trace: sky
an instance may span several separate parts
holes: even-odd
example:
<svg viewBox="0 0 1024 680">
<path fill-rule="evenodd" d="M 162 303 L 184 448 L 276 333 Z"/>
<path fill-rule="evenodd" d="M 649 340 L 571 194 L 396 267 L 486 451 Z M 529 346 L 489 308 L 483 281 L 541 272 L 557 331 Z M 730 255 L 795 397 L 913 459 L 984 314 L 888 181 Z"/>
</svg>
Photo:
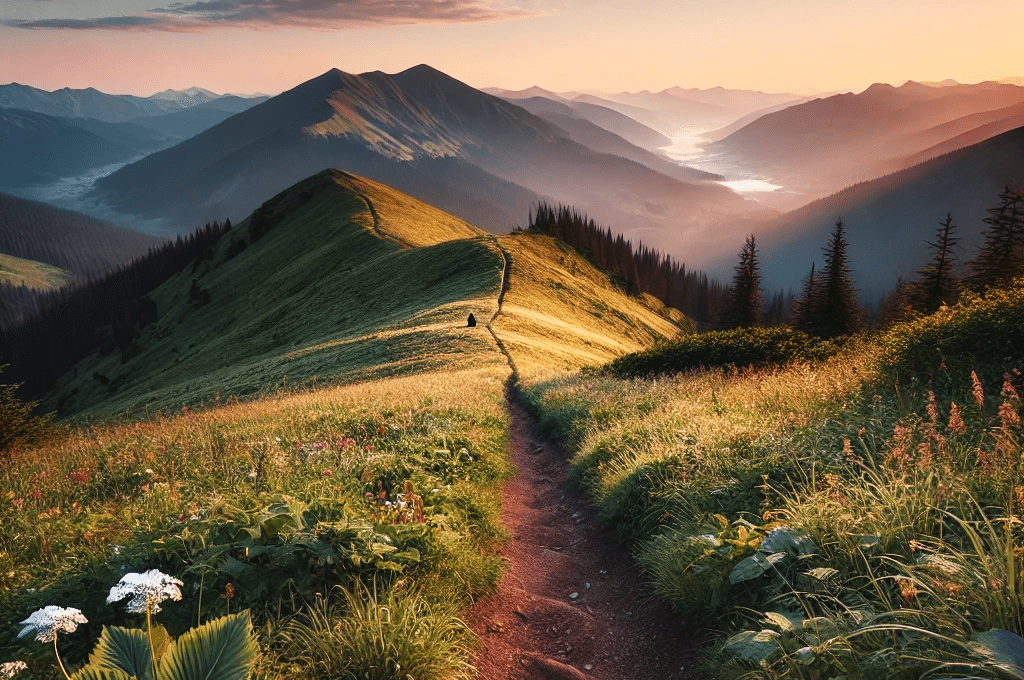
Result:
<svg viewBox="0 0 1024 680">
<path fill-rule="evenodd" d="M 556 91 L 656 91 L 671 87 L 723 87 L 806 94 L 864 88 L 874 82 L 955 80 L 969 82 L 1024 76 L 1024 2 L 1017 0 L 438 0 L 3 0 L 0 4 L 0 83 L 17 82 L 45 89 L 94 87 L 105 92 L 146 95 L 169 88 L 203 87 L 219 92 L 276 94 L 335 67 L 353 73 L 377 70 L 394 73 L 424 62 L 474 86 L 520 89 L 535 85 Z"/>
</svg>

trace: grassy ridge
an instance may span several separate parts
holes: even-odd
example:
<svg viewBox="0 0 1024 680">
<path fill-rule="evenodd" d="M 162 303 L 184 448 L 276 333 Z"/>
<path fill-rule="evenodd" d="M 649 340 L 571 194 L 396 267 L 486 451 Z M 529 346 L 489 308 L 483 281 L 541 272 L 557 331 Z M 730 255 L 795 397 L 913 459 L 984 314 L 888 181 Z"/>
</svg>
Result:
<svg viewBox="0 0 1024 680">
<path fill-rule="evenodd" d="M 250 220 L 243 221 L 221 240 L 214 254 L 168 281 L 150 296 L 157 304 L 160 319 L 140 333 L 133 355 L 126 361 L 117 354 L 88 358 L 43 404 L 69 414 L 89 415 L 172 407 L 215 399 L 217 395 L 247 395 L 285 387 L 370 378 L 443 366 L 459 369 L 502 360 L 485 329 L 465 329 L 465 319 L 471 311 L 484 320 L 493 313 L 501 280 L 502 258 L 492 242 L 467 224 L 374 183 L 334 171 L 312 177 L 267 203 L 287 204 L 265 236 L 232 257 L 247 236 Z M 205 302 L 190 293 L 196 288 L 209 299 Z"/>
<path fill-rule="evenodd" d="M 574 453 L 574 475 L 592 494 L 606 520 L 636 551 L 655 587 L 695 623 L 713 620 L 732 634 L 718 645 L 709 672 L 716 677 L 787 678 L 917 678 L 941 668 L 941 677 L 1017 678 L 1021 660 L 1014 650 L 1024 629 L 1024 562 L 1020 555 L 1021 428 L 1019 317 L 1024 309 L 1024 287 L 965 303 L 900 328 L 872 342 L 847 345 L 834 358 L 772 370 L 717 370 L 648 379 L 621 379 L 586 374 L 528 386 L 527 394 L 549 432 L 566 438 Z"/>
<path fill-rule="evenodd" d="M 24 259 L 0 253 L 0 284 L 9 284 L 15 286 L 23 285 L 31 289 L 44 291 L 56 289 L 67 283 L 71 278 L 70 273 L 58 268 L 39 262 Z"/>
<path fill-rule="evenodd" d="M 688 320 L 653 299 L 630 297 L 574 249 L 548 236 L 530 232 L 514 232 L 497 240 L 511 259 L 511 285 L 505 297 L 502 312 L 494 325 L 495 332 L 504 342 L 524 377 L 533 379 L 602 364 L 623 353 L 637 350 L 692 329 Z"/>
</svg>

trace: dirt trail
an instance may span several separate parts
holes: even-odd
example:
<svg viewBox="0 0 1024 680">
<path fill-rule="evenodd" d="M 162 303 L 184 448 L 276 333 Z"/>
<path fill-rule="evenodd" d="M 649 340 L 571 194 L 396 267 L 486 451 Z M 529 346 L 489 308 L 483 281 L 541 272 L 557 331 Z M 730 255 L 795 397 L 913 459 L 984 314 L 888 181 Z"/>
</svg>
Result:
<svg viewBox="0 0 1024 680">
<path fill-rule="evenodd" d="M 644 584 L 631 556 L 601 528 L 595 512 L 578 492 L 565 489 L 568 463 L 564 452 L 536 437 L 526 411 L 510 400 L 512 457 L 520 473 L 503 488 L 503 522 L 512 539 L 502 555 L 508 562 L 508 571 L 494 596 L 475 605 L 468 620 L 484 645 L 475 662 L 481 680 L 632 680 L 656 680 L 700 678 L 694 669 L 696 658 L 694 637 L 665 603 L 651 594 Z"/>
</svg>

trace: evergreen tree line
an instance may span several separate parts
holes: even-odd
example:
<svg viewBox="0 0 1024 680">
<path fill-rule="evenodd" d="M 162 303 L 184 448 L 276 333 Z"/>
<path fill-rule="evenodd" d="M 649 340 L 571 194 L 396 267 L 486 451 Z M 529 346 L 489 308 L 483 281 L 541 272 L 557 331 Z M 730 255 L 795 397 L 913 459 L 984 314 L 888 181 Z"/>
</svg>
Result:
<svg viewBox="0 0 1024 680">
<path fill-rule="evenodd" d="M 530 211 L 529 228 L 558 238 L 588 255 L 598 267 L 618 278 L 630 293 L 649 293 L 668 306 L 681 311 L 703 328 L 716 327 L 727 299 L 728 288 L 718 280 L 710 279 L 704 272 L 687 270 L 685 265 L 641 243 L 636 247 L 621 235 L 614 235 L 610 229 L 598 227 L 595 221 L 567 206 L 553 207 L 546 203 L 541 203 Z"/>
<path fill-rule="evenodd" d="M 123 362 L 130 358 L 138 331 L 159 318 L 156 303 L 146 296 L 156 288 L 189 265 L 211 257 L 216 242 L 231 229 L 230 219 L 222 223 L 208 223 L 186 238 L 180 236 L 113 270 L 105 276 L 44 293 L 39 297 L 37 313 L 15 326 L 0 330 L 0 365 L 10 364 L 4 375 L 5 381 L 23 383 L 22 394 L 27 399 L 36 399 L 54 387 L 58 378 L 97 348 L 104 354 L 120 349 Z"/>
<path fill-rule="evenodd" d="M 0 193 L 0 253 L 45 263 L 68 271 L 79 282 L 103 276 L 119 264 L 144 255 L 148 249 L 159 247 L 161 241 L 155 237 L 126 229 L 79 213 Z"/>
<path fill-rule="evenodd" d="M 957 227 L 950 213 L 939 225 L 933 240 L 925 240 L 933 255 L 910 282 L 901 280 L 883 302 L 875 324 L 882 325 L 916 314 L 929 314 L 956 302 L 965 289 L 983 295 L 988 289 L 1003 287 L 1024 275 L 1024 196 L 1006 186 L 998 197 L 998 204 L 987 210 L 983 242 L 973 260 L 966 263 L 966 276 L 958 277 L 954 250 L 960 239 L 956 234 Z M 864 326 L 865 313 L 858 301 L 858 293 L 852 281 L 850 265 L 847 253 L 846 225 L 839 219 L 824 250 L 824 266 L 818 271 L 813 263 L 803 282 L 801 295 L 792 301 L 788 322 L 800 330 L 826 339 L 855 333 Z M 755 238 L 751 235 L 747 239 L 740 253 L 723 318 L 723 327 L 732 328 L 762 325 L 765 306 L 760 286 L 760 276 Z M 777 295 L 768 306 L 769 311 L 785 303 Z"/>
<path fill-rule="evenodd" d="M 9 281 L 2 281 L 0 285 L 0 329 L 5 329 L 20 324 L 40 311 L 41 299 L 45 295 L 45 291 L 34 289 L 24 285 L 16 285 Z"/>
</svg>

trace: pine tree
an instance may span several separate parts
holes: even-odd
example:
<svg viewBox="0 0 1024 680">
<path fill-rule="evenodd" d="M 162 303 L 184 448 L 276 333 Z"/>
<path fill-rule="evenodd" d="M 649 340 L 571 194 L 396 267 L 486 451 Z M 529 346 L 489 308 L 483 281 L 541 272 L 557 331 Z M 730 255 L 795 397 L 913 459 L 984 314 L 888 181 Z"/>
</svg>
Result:
<svg viewBox="0 0 1024 680">
<path fill-rule="evenodd" d="M 814 330 L 812 326 L 816 313 L 819 290 L 819 282 L 816 276 L 815 265 L 812 261 L 812 266 L 810 271 L 803 281 L 801 296 L 793 301 L 791 312 L 791 324 L 799 330 L 810 333 Z"/>
<path fill-rule="evenodd" d="M 1000 204 L 988 210 L 989 216 L 983 220 L 990 227 L 983 232 L 985 239 L 974 260 L 969 263 L 970 273 L 966 281 L 969 288 L 977 292 L 983 292 L 989 288 L 1003 286 L 1018 276 L 1024 275 L 1024 196 L 1012 190 L 1008 187 L 1004 187 L 1004 191 L 999 194 Z"/>
<path fill-rule="evenodd" d="M 861 326 L 864 313 L 858 302 L 858 294 L 850 276 L 847 252 L 848 243 L 845 238 L 845 226 L 841 219 L 837 222 L 828 245 L 824 248 L 825 262 L 821 276 L 820 290 L 811 325 L 816 335 L 827 339 L 855 333 Z"/>
<path fill-rule="evenodd" d="M 761 279 L 757 257 L 757 250 L 754 236 L 752 234 L 747 237 L 739 255 L 739 263 L 735 268 L 735 273 L 729 293 L 728 305 L 723 320 L 726 328 L 750 327 L 760 325 L 762 318 L 763 295 L 760 286 Z"/>
<path fill-rule="evenodd" d="M 909 285 L 907 292 L 910 304 L 919 311 L 930 314 L 936 311 L 943 305 L 951 305 L 959 295 L 959 283 L 953 272 L 953 263 L 955 259 L 951 249 L 961 240 L 954 235 L 956 227 L 951 218 L 951 214 L 947 212 L 947 218 L 940 223 L 935 242 L 925 241 L 934 251 L 933 259 L 924 267 L 917 271 L 918 280 Z"/>
</svg>

